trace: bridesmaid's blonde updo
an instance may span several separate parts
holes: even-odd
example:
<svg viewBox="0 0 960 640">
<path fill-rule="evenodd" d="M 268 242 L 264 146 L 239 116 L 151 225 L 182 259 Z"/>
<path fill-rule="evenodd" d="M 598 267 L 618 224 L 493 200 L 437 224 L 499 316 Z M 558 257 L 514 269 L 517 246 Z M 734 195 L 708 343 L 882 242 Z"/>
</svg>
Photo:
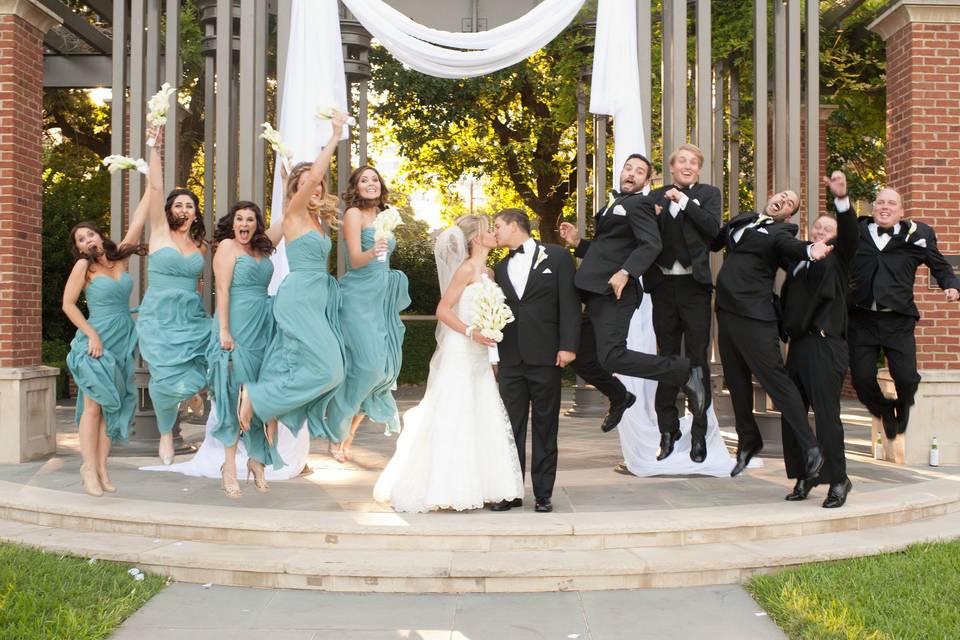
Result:
<svg viewBox="0 0 960 640">
<path fill-rule="evenodd" d="M 489 226 L 489 221 L 485 216 L 479 215 L 466 215 L 459 218 L 455 224 L 460 228 L 464 235 L 465 241 L 468 249 L 468 253 L 472 253 L 473 242 L 479 235 L 487 230 Z"/>
<path fill-rule="evenodd" d="M 321 183 L 323 196 L 319 201 L 312 197 L 308 203 L 307 208 L 310 213 L 316 215 L 324 222 L 335 228 L 339 227 L 338 212 L 337 208 L 338 200 L 336 196 L 329 193 L 325 178 Z M 298 190 L 301 177 L 313 167 L 313 162 L 300 162 L 292 168 L 286 181 L 285 202 L 289 202 L 292 197 Z"/>
</svg>

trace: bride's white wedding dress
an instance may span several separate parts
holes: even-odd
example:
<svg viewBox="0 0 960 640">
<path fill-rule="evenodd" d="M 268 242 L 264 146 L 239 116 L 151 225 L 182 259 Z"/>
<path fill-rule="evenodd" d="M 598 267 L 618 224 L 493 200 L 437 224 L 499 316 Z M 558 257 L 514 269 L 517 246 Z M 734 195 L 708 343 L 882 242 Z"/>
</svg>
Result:
<svg viewBox="0 0 960 640">
<path fill-rule="evenodd" d="M 422 512 L 439 509 L 454 509 L 458 511 L 481 508 L 486 503 L 523 497 L 523 482 L 512 428 L 490 365 L 487 348 L 456 332 L 447 330 L 442 333 L 431 361 L 426 391 L 420 403 L 403 414 L 403 429 L 397 440 L 396 450 L 374 487 L 374 499 L 403 512 Z M 479 289 L 479 283 L 472 283 L 465 288 L 454 310 L 459 318 L 469 325 L 473 300 Z"/>
</svg>

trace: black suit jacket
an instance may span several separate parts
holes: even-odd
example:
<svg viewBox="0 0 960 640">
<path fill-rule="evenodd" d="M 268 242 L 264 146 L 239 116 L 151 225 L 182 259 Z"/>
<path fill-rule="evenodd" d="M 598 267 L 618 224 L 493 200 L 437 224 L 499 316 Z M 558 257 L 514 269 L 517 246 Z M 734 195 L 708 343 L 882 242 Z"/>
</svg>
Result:
<svg viewBox="0 0 960 640">
<path fill-rule="evenodd" d="M 710 245 L 719 233 L 721 225 L 721 193 L 715 186 L 698 183 L 682 191 L 689 199 L 685 208 L 677 215 L 691 260 L 694 280 L 708 288 L 712 288 L 712 275 L 710 267 Z M 664 216 L 670 216 L 669 207 L 671 202 L 663 196 L 673 185 L 669 184 L 652 191 L 649 197 L 662 208 L 658 218 L 658 228 L 662 229 Z M 645 290 L 652 291 L 664 278 L 662 271 L 656 263 L 644 274 L 643 283 Z"/>
<path fill-rule="evenodd" d="M 795 274 L 799 261 L 791 260 L 784 264 L 787 274 L 781 293 L 782 315 L 782 334 L 789 338 L 796 339 L 811 333 L 822 332 L 826 335 L 845 338 L 847 331 L 847 295 L 851 266 L 857 250 L 859 236 L 856 212 L 852 208 L 842 213 L 837 213 L 837 235 L 829 244 L 833 244 L 833 251 L 820 261 L 812 262 Z"/>
<path fill-rule="evenodd" d="M 917 268 L 925 263 L 942 289 L 960 288 L 960 281 L 954 273 L 951 266 L 937 248 L 936 234 L 932 228 L 923 222 L 904 219 L 900 220 L 900 229 L 888 242 L 883 251 L 878 248 L 869 232 L 869 224 L 873 221 L 871 217 L 862 217 L 858 219 L 859 231 L 859 241 L 853 264 L 851 290 L 849 300 L 851 306 L 870 308 L 874 302 L 901 314 L 912 316 L 919 319 L 920 315 L 914 300 L 914 284 Z"/>
<path fill-rule="evenodd" d="M 504 292 L 515 319 L 503 329 L 504 338 L 499 344 L 500 364 L 506 366 L 514 366 L 524 363 L 530 365 L 555 365 L 558 350 L 576 352 L 579 346 L 581 315 L 581 303 L 574 282 L 574 262 L 568 250 L 558 245 L 538 243 L 522 298 L 518 296 L 508 275 L 507 257 L 497 263 L 494 270 L 495 280 Z M 547 256 L 537 265 L 538 259 L 545 250 Z"/>
<path fill-rule="evenodd" d="M 579 289 L 598 294 L 612 294 L 612 289 L 608 283 L 609 279 L 621 269 L 627 270 L 632 277 L 638 278 L 649 269 L 661 251 L 662 245 L 652 200 L 640 193 L 618 195 L 613 204 L 600 210 L 595 217 L 595 229 L 593 241 L 582 239 L 573 254 L 582 260 L 574 281 Z"/>
<path fill-rule="evenodd" d="M 758 227 L 745 230 L 738 243 L 734 243 L 733 237 L 736 230 L 758 219 L 759 213 L 745 213 L 735 217 L 723 226 L 711 246 L 711 250 L 718 251 L 726 247 L 727 253 L 717 279 L 716 306 L 719 310 L 762 321 L 777 322 L 777 311 L 773 289 L 776 272 L 785 260 L 803 260 L 807 258 L 807 247 L 810 243 L 795 238 L 799 226 L 791 223 L 780 223 L 768 218 Z"/>
</svg>

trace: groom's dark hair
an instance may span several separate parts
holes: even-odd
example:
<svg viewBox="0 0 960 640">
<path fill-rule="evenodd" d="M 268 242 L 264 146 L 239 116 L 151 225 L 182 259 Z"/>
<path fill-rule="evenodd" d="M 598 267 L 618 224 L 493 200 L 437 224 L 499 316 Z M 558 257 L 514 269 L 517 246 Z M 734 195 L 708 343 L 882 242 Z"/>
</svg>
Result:
<svg viewBox="0 0 960 640">
<path fill-rule="evenodd" d="M 632 153 L 626 158 L 625 163 L 631 159 L 638 159 L 642 161 L 647 167 L 647 180 L 650 180 L 652 178 L 653 168 L 651 161 L 642 154 L 638 153 Z"/>
<path fill-rule="evenodd" d="M 531 234 L 531 225 L 529 217 L 524 210 L 517 208 L 508 208 L 500 211 L 495 214 L 494 219 L 500 218 L 505 224 L 517 223 L 518 227 L 523 230 L 529 235 Z"/>
</svg>

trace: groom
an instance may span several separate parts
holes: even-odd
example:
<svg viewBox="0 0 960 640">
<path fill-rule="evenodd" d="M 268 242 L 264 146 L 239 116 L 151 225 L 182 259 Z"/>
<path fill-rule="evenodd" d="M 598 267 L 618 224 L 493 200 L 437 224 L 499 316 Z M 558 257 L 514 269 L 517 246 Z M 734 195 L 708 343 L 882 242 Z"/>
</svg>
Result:
<svg viewBox="0 0 960 640">
<path fill-rule="evenodd" d="M 580 301 L 574 282 L 574 263 L 568 251 L 557 245 L 542 245 L 531 237 L 530 221 L 526 213 L 519 209 L 503 209 L 494 216 L 497 245 L 510 248 L 508 255 L 495 266 L 495 280 L 504 292 L 515 319 L 503 329 L 504 338 L 499 345 L 499 389 L 513 428 L 522 475 L 526 468 L 526 437 L 528 418 L 532 409 L 532 455 L 531 476 L 537 512 L 552 512 L 551 498 L 555 479 L 558 454 L 557 439 L 561 398 L 561 369 L 575 359 L 580 335 Z M 503 511 L 522 506 L 522 498 L 492 504 L 491 511 Z"/>
</svg>

